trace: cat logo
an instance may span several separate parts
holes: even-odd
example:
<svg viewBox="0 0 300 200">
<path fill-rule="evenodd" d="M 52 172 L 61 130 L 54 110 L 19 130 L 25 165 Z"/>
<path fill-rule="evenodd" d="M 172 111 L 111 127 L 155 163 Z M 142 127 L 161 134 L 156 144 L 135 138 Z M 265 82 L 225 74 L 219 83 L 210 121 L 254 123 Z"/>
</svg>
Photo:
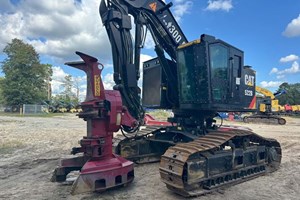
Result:
<svg viewBox="0 0 300 200">
<path fill-rule="evenodd" d="M 245 77 L 245 85 L 250 86 L 254 86 L 254 78 L 256 77 L 249 75 L 246 74 Z"/>
<path fill-rule="evenodd" d="M 149 7 L 153 10 L 151 11 L 156 12 L 157 7 L 157 3 L 156 2 L 152 2 L 154 3 L 149 4 Z"/>
</svg>

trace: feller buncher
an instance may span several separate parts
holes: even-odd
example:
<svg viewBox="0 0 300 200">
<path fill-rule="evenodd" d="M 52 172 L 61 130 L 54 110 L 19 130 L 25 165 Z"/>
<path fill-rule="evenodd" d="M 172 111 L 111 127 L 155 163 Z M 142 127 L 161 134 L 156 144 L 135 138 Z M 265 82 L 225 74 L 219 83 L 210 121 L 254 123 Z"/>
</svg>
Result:
<svg viewBox="0 0 300 200">
<path fill-rule="evenodd" d="M 277 97 L 278 97 L 285 93 L 285 91 L 282 91 L 274 93 L 274 94 L 270 91 L 264 88 L 257 86 L 256 87 L 256 92 L 263 95 L 263 97 L 261 98 L 257 98 L 257 102 L 256 100 L 257 106 L 257 112 L 249 116 L 245 116 L 242 120 L 246 123 L 252 122 L 267 123 L 273 123 L 277 124 L 284 125 L 286 124 L 286 120 L 279 115 L 280 113 L 280 106 Z"/>
<path fill-rule="evenodd" d="M 87 72 L 87 94 L 86 99 L 81 105 L 83 111 L 77 114 L 87 122 L 87 135 L 80 142 L 80 147 L 72 148 L 72 154 L 80 154 L 79 156 L 62 160 L 54 172 L 52 181 L 63 182 L 71 171 L 80 170 L 80 175 L 74 183 L 72 189 L 73 194 L 90 191 L 102 191 L 127 184 L 133 181 L 135 175 L 133 162 L 140 163 L 160 161 L 159 173 L 167 188 L 183 196 L 195 196 L 207 193 L 219 188 L 225 187 L 255 178 L 278 169 L 281 159 L 281 150 L 279 142 L 273 139 L 267 139 L 246 128 L 234 126 L 217 126 L 213 118 L 220 112 L 228 112 L 253 111 L 255 103 L 255 71 L 249 67 L 244 66 L 244 53 L 239 49 L 217 38 L 204 34 L 194 41 L 189 42 L 171 13 L 170 9 L 172 3 L 167 4 L 161 0 L 102 0 L 100 6 L 100 14 L 111 44 L 115 85 L 112 91 L 104 89 L 101 77 L 103 66 L 96 58 L 76 51 L 83 61 L 69 62 L 65 64 Z M 142 105 L 152 108 L 172 109 L 174 115 L 168 119 L 171 125 L 167 126 L 147 126 L 142 129 L 145 112 Z M 149 30 L 155 44 L 155 51 L 158 57 L 143 66 L 143 96 L 141 104 L 141 91 L 137 83 L 140 76 L 140 55 L 146 36 Z M 112 153 L 112 144 L 113 132 L 122 131 L 125 139 L 119 142 L 115 153 Z M 133 41 L 131 34 L 132 22 L 135 23 L 135 37 Z"/>
</svg>

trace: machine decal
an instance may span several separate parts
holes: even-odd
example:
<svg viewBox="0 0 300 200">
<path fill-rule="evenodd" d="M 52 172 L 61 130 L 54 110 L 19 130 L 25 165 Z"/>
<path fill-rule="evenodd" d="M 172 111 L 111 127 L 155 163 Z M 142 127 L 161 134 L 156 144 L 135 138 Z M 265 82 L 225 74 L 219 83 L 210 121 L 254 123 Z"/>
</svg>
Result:
<svg viewBox="0 0 300 200">
<path fill-rule="evenodd" d="M 247 75 L 246 73 L 245 78 L 245 85 L 250 86 L 254 86 L 255 81 L 255 77 L 251 75 Z"/>
<path fill-rule="evenodd" d="M 149 3 L 149 7 L 153 10 L 151 11 L 156 12 L 157 7 L 157 3 L 155 2 L 150 4 Z"/>
<path fill-rule="evenodd" d="M 173 22 L 167 22 L 164 18 L 163 21 L 167 29 L 175 41 L 178 43 L 182 40 L 182 36 L 180 35 L 178 30 L 176 30 L 176 27 L 171 23 Z M 185 43 L 184 41 L 181 45 Z"/>
<path fill-rule="evenodd" d="M 101 92 L 100 85 L 100 75 L 94 75 L 94 81 L 95 79 L 94 86 L 94 90 L 95 96 L 100 96 L 100 90 Z"/>
<path fill-rule="evenodd" d="M 249 106 L 250 109 L 255 109 L 256 107 L 256 96 L 254 96 Z"/>
<path fill-rule="evenodd" d="M 253 96 L 253 91 L 251 90 L 245 90 L 245 96 Z"/>
</svg>

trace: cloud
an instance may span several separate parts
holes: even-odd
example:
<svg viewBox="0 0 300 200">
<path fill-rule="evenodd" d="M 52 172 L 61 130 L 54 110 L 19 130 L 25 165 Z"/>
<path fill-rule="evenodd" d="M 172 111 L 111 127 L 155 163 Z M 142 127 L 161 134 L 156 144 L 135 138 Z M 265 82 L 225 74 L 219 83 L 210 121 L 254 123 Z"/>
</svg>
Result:
<svg viewBox="0 0 300 200">
<path fill-rule="evenodd" d="M 57 66 L 53 66 L 52 69 L 53 73 L 52 78 L 53 80 L 60 81 L 60 82 L 64 81 L 65 77 L 66 76 L 70 74 L 65 73 L 62 68 Z"/>
<path fill-rule="evenodd" d="M 295 37 L 300 36 L 300 13 L 298 17 L 298 18 L 293 19 L 287 26 L 284 32 L 283 33 L 284 36 L 289 37 Z"/>
<path fill-rule="evenodd" d="M 114 85 L 115 85 L 115 83 L 113 79 L 113 74 L 111 73 L 106 74 L 103 78 L 102 77 L 103 83 L 105 90 L 112 90 Z"/>
<path fill-rule="evenodd" d="M 173 9 L 173 14 L 177 22 L 180 23 L 181 20 L 183 15 L 184 15 L 190 12 L 191 7 L 192 9 L 193 3 L 192 1 L 187 1 L 177 0 L 176 2 L 175 0 L 175 5 Z"/>
<path fill-rule="evenodd" d="M 65 76 L 69 75 L 69 74 L 65 72 L 62 68 L 57 66 L 53 66 L 52 68 L 53 74 L 51 78 L 52 78 L 51 84 L 52 94 L 54 96 L 64 91 L 63 82 L 64 84 Z M 83 100 L 86 94 L 86 75 L 82 76 L 78 76 L 74 77 L 72 75 L 73 86 L 72 91 L 75 95 L 77 92 L 77 87 L 79 90 L 79 96 L 80 100 Z"/>
<path fill-rule="evenodd" d="M 294 61 L 291 67 L 277 72 L 278 75 L 288 74 L 292 74 L 299 73 L 300 71 L 299 65 L 297 61 Z"/>
<path fill-rule="evenodd" d="M 176 0 L 174 1 L 174 5 L 172 8 L 172 14 L 173 14 L 176 21 L 180 24 L 180 23 L 182 20 L 182 18 L 184 15 L 189 13 L 193 5 L 193 3 L 192 1 L 180 0 Z M 155 43 L 150 32 L 148 30 L 146 37 L 144 47 L 147 49 L 152 49 L 155 47 Z M 134 21 L 133 19 L 132 22 Z"/>
<path fill-rule="evenodd" d="M 77 95 L 78 94 L 80 101 L 83 101 L 85 99 L 86 95 L 86 88 L 87 76 L 85 75 L 81 76 L 72 77 L 73 85 L 72 92 Z"/>
<path fill-rule="evenodd" d="M 154 57 L 145 54 L 141 54 L 140 61 L 140 73 L 141 71 L 139 82 L 138 80 L 138 85 L 141 89 L 142 86 L 143 76 L 143 62 L 147 61 L 153 58 Z"/>
<path fill-rule="evenodd" d="M 80 101 L 84 101 L 86 96 L 87 91 L 86 88 L 79 91 L 79 99 Z"/>
<path fill-rule="evenodd" d="M 65 72 L 62 68 L 57 66 L 53 66 L 52 69 L 53 72 L 51 84 L 52 92 L 53 96 L 59 94 L 64 91 L 63 83 L 65 79 L 65 76 L 69 75 L 69 74 Z M 86 83 L 87 77 L 88 76 L 85 75 L 81 76 L 75 76 L 77 77 L 72 76 L 73 86 L 72 90 L 76 95 L 77 93 L 77 89 L 79 89 L 79 96 L 80 100 L 84 100 L 84 99 L 86 95 Z M 113 78 L 113 73 L 107 73 L 106 75 L 102 76 L 103 84 L 105 89 L 108 90 L 112 90 L 114 85 L 115 85 Z M 141 77 L 138 83 L 138 84 L 141 88 L 142 85 L 142 74 L 143 62 L 144 62 L 153 58 L 154 57 L 145 54 L 141 54 L 140 61 L 140 67 Z"/>
<path fill-rule="evenodd" d="M 153 57 L 149 55 L 143 54 L 141 54 L 140 59 L 140 71 L 142 71 L 143 63 L 143 62 L 147 61 L 151 59 L 153 59 Z"/>
<path fill-rule="evenodd" d="M 103 78 L 103 80 L 104 88 L 108 90 L 112 89 L 115 84 L 113 78 L 113 74 L 111 73 L 106 74 Z M 141 54 L 140 59 L 140 71 L 141 75 L 139 80 L 138 82 L 138 86 L 141 87 L 142 87 L 143 71 L 143 62 L 147 61 L 153 58 L 154 57 L 145 54 Z"/>
<path fill-rule="evenodd" d="M 295 61 L 291 64 L 293 65 L 289 68 L 285 68 L 287 69 L 280 70 L 277 68 L 272 68 L 272 69 L 269 74 L 275 74 L 277 75 L 277 79 L 281 79 L 285 77 L 286 74 L 295 74 L 300 72 L 299 62 Z"/>
<path fill-rule="evenodd" d="M 107 90 L 111 90 L 115 84 L 114 80 L 113 79 L 113 73 L 108 73 L 103 77 L 102 77 L 104 88 Z M 143 74 L 143 62 L 144 62 L 153 58 L 154 57 L 145 54 L 141 54 L 140 59 L 140 71 L 141 75 L 139 81 L 138 80 L 138 85 L 141 89 L 142 86 Z"/>
<path fill-rule="evenodd" d="M 300 58 L 296 55 L 292 54 L 290 55 L 289 55 L 285 57 L 280 58 L 280 62 L 289 62 L 298 60 Z"/>
<path fill-rule="evenodd" d="M 278 87 L 284 82 L 276 81 L 272 81 L 266 82 L 268 81 L 263 81 L 260 83 L 261 87 L 266 88 L 274 87 Z"/>
<path fill-rule="evenodd" d="M 232 1 L 230 0 L 210 0 L 206 3 L 208 3 L 208 7 L 207 5 L 206 10 L 213 11 L 222 10 L 228 12 L 233 8 Z"/>
<path fill-rule="evenodd" d="M 0 2 L 0 51 L 2 51 L 6 44 L 10 42 L 14 38 L 18 38 L 34 46 L 38 53 L 42 55 L 46 55 L 53 58 L 65 61 L 79 58 L 73 53 L 76 51 L 81 51 L 94 56 L 100 57 L 102 61 L 106 63 L 111 60 L 111 56 L 110 45 L 105 28 L 102 25 L 101 19 L 98 12 L 99 0 L 89 0 L 83 1 L 67 0 L 62 1 L 58 0 L 50 0 L 30 1 L 20 0 L 15 6 L 9 1 L 5 1 Z M 12 12 L 8 13 L 2 11 L 2 5 L 6 5 L 6 7 L 11 7 Z"/>
<path fill-rule="evenodd" d="M 66 0 L 62 1 L 58 0 L 44 0 L 34 1 L 20 0 L 13 4 L 11 0 L 0 0 L 0 53 L 7 44 L 14 38 L 22 39 L 23 41 L 33 45 L 37 52 L 42 56 L 46 56 L 58 62 L 63 62 L 79 58 L 73 52 L 80 51 L 99 58 L 101 63 L 108 63 L 112 61 L 111 52 L 111 46 L 105 28 L 102 24 L 98 9 L 99 5 L 99 0 L 87 0 L 83 1 L 73 0 Z M 180 21 L 185 14 L 188 13 L 192 6 L 192 1 L 174 0 L 173 13 L 176 19 Z M 149 33 L 145 45 L 146 48 L 153 48 L 154 44 Z"/>
<path fill-rule="evenodd" d="M 51 82 L 51 87 L 52 95 L 54 96 L 62 92 L 63 92 L 62 84 L 63 84 L 61 81 L 53 80 Z"/>
<path fill-rule="evenodd" d="M 280 75 L 276 76 L 277 79 L 281 79 L 285 78 L 285 75 Z"/>
<path fill-rule="evenodd" d="M 2 52 L 3 48 L 15 38 L 21 39 L 25 42 L 31 44 L 41 56 L 45 56 L 58 62 L 62 62 L 76 60 L 80 60 L 74 51 L 80 51 L 99 58 L 99 62 L 103 63 L 107 67 L 112 68 L 111 47 L 105 28 L 102 24 L 98 9 L 99 5 L 99 0 L 87 0 L 83 1 L 73 0 L 41 0 L 37 1 L 19 0 L 13 4 L 11 0 L 0 0 L 0 52 Z M 60 67 L 54 65 L 53 70 L 52 82 L 51 80 L 53 94 L 59 94 L 63 89 L 62 85 L 65 76 L 69 75 Z M 174 9 L 176 17 L 180 18 L 189 11 L 193 1 L 175 0 Z M 108 90 L 114 85 L 112 72 L 102 77 Z M 84 93 L 86 89 L 85 79 L 81 76 L 80 87 L 80 94 Z M 153 58 L 150 56 L 141 54 L 141 62 Z"/>
<path fill-rule="evenodd" d="M 62 85 L 65 78 L 65 76 L 70 75 L 66 73 L 65 73 L 62 68 L 57 66 L 53 66 L 52 69 L 53 73 L 51 79 L 52 77 L 51 85 L 52 93 L 54 96 L 62 92 L 63 92 L 64 89 Z"/>
<path fill-rule="evenodd" d="M 277 73 L 279 71 L 278 68 L 272 68 L 272 69 L 269 74 Z"/>
<path fill-rule="evenodd" d="M 148 31 L 146 35 L 145 43 L 144 44 L 144 48 L 149 49 L 154 49 L 155 45 L 155 43 L 150 32 Z"/>
</svg>

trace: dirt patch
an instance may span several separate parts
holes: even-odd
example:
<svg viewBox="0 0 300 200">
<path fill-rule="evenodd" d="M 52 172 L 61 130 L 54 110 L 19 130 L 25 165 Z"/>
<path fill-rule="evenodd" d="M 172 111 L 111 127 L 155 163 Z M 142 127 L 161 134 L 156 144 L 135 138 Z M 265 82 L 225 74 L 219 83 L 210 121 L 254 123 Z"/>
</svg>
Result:
<svg viewBox="0 0 300 200">
<path fill-rule="evenodd" d="M 159 165 L 158 163 L 144 165 L 139 165 L 135 167 L 135 178 L 134 182 L 126 187 L 119 188 L 102 193 L 91 193 L 73 196 L 69 194 L 72 186 L 50 182 L 51 175 L 60 158 L 67 157 L 70 152 L 71 148 L 78 145 L 78 141 L 86 134 L 85 122 L 74 115 L 68 115 L 63 117 L 43 118 L 37 118 L 31 117 L 25 118 L 0 116 L 0 199 L 114 199 L 181 199 L 183 198 L 169 191 L 160 180 L 158 171 Z M 254 132 L 266 137 L 275 138 L 281 143 L 283 151 L 283 157 L 280 169 L 274 173 L 267 176 L 263 176 L 241 184 L 203 196 L 191 199 L 215 200 L 222 199 L 299 199 L 300 193 L 300 119 L 287 118 L 287 125 L 282 126 L 278 125 L 250 124 L 227 122 L 223 122 L 226 124 L 232 124 L 250 127 Z"/>
</svg>

